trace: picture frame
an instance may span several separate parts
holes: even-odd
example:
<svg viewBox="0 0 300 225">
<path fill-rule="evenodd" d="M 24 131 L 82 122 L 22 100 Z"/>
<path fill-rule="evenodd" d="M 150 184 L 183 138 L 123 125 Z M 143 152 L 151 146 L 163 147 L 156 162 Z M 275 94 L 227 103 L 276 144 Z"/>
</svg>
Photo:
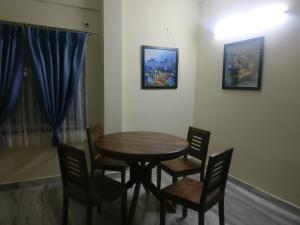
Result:
<svg viewBox="0 0 300 225">
<path fill-rule="evenodd" d="M 264 37 L 260 37 L 256 38 L 227 44 L 224 45 L 223 72 L 222 87 L 224 89 L 249 90 L 261 90 L 262 70 L 263 65 L 264 43 Z"/>
<path fill-rule="evenodd" d="M 178 83 L 178 48 L 170 48 L 150 46 L 143 45 L 141 47 L 142 55 L 141 60 L 142 58 L 142 74 L 141 78 L 142 84 L 142 89 L 177 89 Z"/>
</svg>

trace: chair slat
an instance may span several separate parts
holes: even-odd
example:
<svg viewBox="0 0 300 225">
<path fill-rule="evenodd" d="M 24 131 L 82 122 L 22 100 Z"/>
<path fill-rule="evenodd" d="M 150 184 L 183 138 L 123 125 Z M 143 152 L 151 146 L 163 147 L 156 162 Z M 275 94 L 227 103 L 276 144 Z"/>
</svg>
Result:
<svg viewBox="0 0 300 225">
<path fill-rule="evenodd" d="M 210 132 L 196 128 L 192 127 L 190 127 L 188 133 L 187 139 L 189 143 L 189 148 L 187 152 L 187 154 L 188 154 L 202 161 L 205 161 L 207 153 L 208 145 L 210 137 Z"/>
<path fill-rule="evenodd" d="M 215 188 L 220 188 L 220 194 L 221 195 L 215 196 L 215 199 L 219 198 L 223 194 L 224 194 L 226 183 L 232 155 L 233 149 L 229 149 L 223 152 L 209 157 L 209 161 L 207 169 L 204 183 L 203 194 L 201 197 L 201 201 L 206 201 L 206 199 L 204 199 L 217 189 Z"/>
</svg>

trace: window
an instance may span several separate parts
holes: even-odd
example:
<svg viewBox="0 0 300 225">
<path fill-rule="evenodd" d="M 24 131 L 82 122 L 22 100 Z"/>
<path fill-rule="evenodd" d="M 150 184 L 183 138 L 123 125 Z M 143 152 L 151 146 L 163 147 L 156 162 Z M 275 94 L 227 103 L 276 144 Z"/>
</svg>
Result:
<svg viewBox="0 0 300 225">
<path fill-rule="evenodd" d="M 38 102 L 38 97 L 36 93 L 33 74 L 29 66 L 26 66 L 24 73 L 24 80 L 16 108 L 11 115 L 8 120 L 5 121 L 1 127 L 3 136 L 3 140 L 6 146 L 12 147 L 19 146 L 34 146 L 51 145 L 52 130 L 44 115 Z M 62 141 L 66 143 L 69 142 L 77 142 L 85 140 L 86 118 L 86 99 L 85 72 L 83 72 L 80 78 L 76 95 L 73 100 L 69 111 L 63 124 Z"/>
</svg>

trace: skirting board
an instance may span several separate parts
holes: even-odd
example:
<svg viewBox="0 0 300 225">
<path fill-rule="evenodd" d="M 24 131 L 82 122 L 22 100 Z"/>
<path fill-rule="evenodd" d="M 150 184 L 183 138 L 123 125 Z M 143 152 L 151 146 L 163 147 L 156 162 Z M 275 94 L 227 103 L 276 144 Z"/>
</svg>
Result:
<svg viewBox="0 0 300 225">
<path fill-rule="evenodd" d="M 18 189 L 24 187 L 29 187 L 42 185 L 60 183 L 61 181 L 61 177 L 59 176 L 54 176 L 52 177 L 47 177 L 30 180 L 23 181 L 19 181 L 11 183 L 0 184 L 0 191 L 9 191 Z"/>
<path fill-rule="evenodd" d="M 283 200 L 279 198 L 254 187 L 247 183 L 232 176 L 228 176 L 228 181 L 262 198 L 283 209 L 288 211 L 293 214 L 300 216 L 300 208 L 297 206 Z M 47 184 L 51 184 L 60 183 L 61 181 L 61 177 L 59 176 L 54 176 L 52 177 L 48 177 L 31 180 L 4 184 L 0 184 L 0 191 L 9 191 L 21 188 L 22 187 L 27 187 L 43 185 Z M 106 175 L 112 178 L 117 178 L 121 175 L 118 173 L 110 173 Z"/>
<path fill-rule="evenodd" d="M 289 212 L 298 216 L 300 216 L 300 208 L 297 206 L 291 203 L 279 198 L 278 197 L 266 192 L 251 185 L 235 177 L 229 175 L 228 177 L 228 181 L 242 188 L 267 201 Z"/>
<path fill-rule="evenodd" d="M 50 177 L 46 177 L 34 179 L 33 180 L 19 181 L 11 183 L 6 183 L 0 184 L 0 191 L 9 191 L 25 187 L 29 187 L 43 185 L 59 183 L 61 183 L 61 177 L 59 176 L 52 176 Z M 110 174 L 106 174 L 106 176 L 113 178 L 118 178 L 120 174 L 116 173 L 108 173 Z"/>
</svg>

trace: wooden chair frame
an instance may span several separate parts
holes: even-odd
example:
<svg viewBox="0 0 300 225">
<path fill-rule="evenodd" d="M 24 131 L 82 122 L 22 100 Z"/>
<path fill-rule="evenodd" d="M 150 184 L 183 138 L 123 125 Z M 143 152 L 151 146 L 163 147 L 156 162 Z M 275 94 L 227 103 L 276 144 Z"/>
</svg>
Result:
<svg viewBox="0 0 300 225">
<path fill-rule="evenodd" d="M 122 224 L 125 224 L 127 213 L 127 189 L 120 183 L 102 175 L 95 175 L 89 176 L 86 161 L 85 154 L 82 150 L 63 144 L 59 144 L 57 147 L 62 180 L 63 188 L 63 209 L 62 224 L 67 225 L 68 215 L 69 198 L 73 199 L 86 207 L 87 211 L 86 224 L 91 225 L 92 221 L 92 214 L 93 206 L 99 205 L 104 201 L 112 201 L 121 196 L 121 208 Z"/>
<path fill-rule="evenodd" d="M 189 144 L 189 148 L 188 148 L 186 153 L 183 157 L 185 164 L 193 163 L 193 168 L 186 170 L 184 169 L 176 171 L 172 169 L 162 161 L 157 167 L 157 185 L 160 190 L 161 186 L 161 170 L 163 170 L 172 176 L 173 182 L 174 184 L 178 179 L 180 177 L 184 177 L 189 175 L 198 174 L 199 172 L 201 181 L 203 181 L 204 177 L 205 163 L 207 155 L 208 148 L 210 137 L 210 132 L 205 130 L 200 129 L 193 127 L 189 127 L 187 138 Z M 201 161 L 201 163 L 195 163 L 188 159 L 189 155 Z M 168 162 L 175 163 L 179 160 L 183 160 L 180 158 L 178 159 L 171 160 Z"/>
<path fill-rule="evenodd" d="M 199 182 L 188 178 L 184 178 L 184 179 L 161 190 L 162 195 L 161 202 L 160 225 L 165 225 L 166 213 L 166 203 L 168 199 L 178 204 L 182 205 L 184 209 L 189 208 L 198 212 L 199 220 L 199 225 L 205 225 L 204 216 L 205 212 L 218 203 L 219 207 L 219 221 L 220 225 L 225 225 L 224 212 L 224 198 L 227 179 L 233 152 L 233 148 L 228 149 L 223 152 L 210 156 L 204 182 Z M 192 186 L 185 185 L 189 183 L 195 184 L 193 185 L 199 188 L 199 192 L 196 196 L 194 190 L 190 192 L 188 191 Z M 177 191 L 182 189 L 186 190 L 185 197 L 178 195 L 183 194 Z M 183 209 L 183 217 L 187 217 L 187 211 Z M 199 196 L 199 199 L 190 200 L 195 197 Z"/>
<path fill-rule="evenodd" d="M 89 153 L 91 165 L 91 171 L 92 175 L 96 170 L 101 170 L 103 175 L 104 175 L 106 170 L 111 171 L 116 171 L 121 173 L 121 183 L 125 185 L 126 179 L 126 171 L 127 167 L 125 163 L 125 162 L 114 160 L 112 160 L 102 156 L 97 152 L 93 143 L 97 137 L 102 136 L 103 134 L 103 129 L 101 125 L 97 125 L 89 128 L 87 128 L 87 134 L 89 149 Z M 105 160 L 101 163 L 97 163 L 97 157 L 101 157 L 101 159 L 107 159 L 106 163 Z M 112 161 L 115 163 L 110 163 L 110 161 Z"/>
</svg>

